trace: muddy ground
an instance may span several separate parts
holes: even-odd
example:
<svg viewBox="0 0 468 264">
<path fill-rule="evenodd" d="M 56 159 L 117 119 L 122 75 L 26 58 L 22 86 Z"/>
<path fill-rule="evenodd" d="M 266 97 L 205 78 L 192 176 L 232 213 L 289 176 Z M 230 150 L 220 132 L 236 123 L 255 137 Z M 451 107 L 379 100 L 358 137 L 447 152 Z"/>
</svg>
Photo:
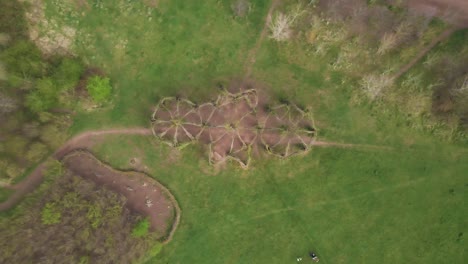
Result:
<svg viewBox="0 0 468 264">
<path fill-rule="evenodd" d="M 63 160 L 64 165 L 74 173 L 86 179 L 91 180 L 99 185 L 112 190 L 125 196 L 127 200 L 126 205 L 132 210 L 149 217 L 152 230 L 157 232 L 160 238 L 164 238 L 168 236 L 174 228 L 175 220 L 179 213 L 176 202 L 167 189 L 153 179 L 142 173 L 133 171 L 125 172 L 116 170 L 96 159 L 91 153 L 83 151 L 74 151 L 66 156 Z"/>
</svg>

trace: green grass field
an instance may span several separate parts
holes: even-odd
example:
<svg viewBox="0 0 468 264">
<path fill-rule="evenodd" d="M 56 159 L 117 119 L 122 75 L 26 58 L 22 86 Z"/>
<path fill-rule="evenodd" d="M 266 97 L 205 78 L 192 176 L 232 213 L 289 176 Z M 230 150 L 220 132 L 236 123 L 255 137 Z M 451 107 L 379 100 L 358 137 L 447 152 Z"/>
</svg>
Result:
<svg viewBox="0 0 468 264">
<path fill-rule="evenodd" d="M 242 170 L 233 164 L 218 171 L 209 166 L 203 149 L 195 146 L 177 152 L 148 137 L 112 136 L 96 146 L 95 151 L 100 158 L 119 168 L 128 168 L 131 157 L 140 157 L 150 174 L 167 186 L 178 200 L 182 210 L 182 221 L 173 239 L 150 263 L 294 263 L 299 256 L 304 257 L 311 248 L 318 253 L 322 263 L 464 263 L 466 248 L 466 204 L 468 157 L 467 142 L 453 143 L 429 129 L 420 129 L 426 120 L 409 117 L 394 105 L 376 104 L 355 100 L 359 95 L 354 80 L 329 67 L 329 60 L 334 55 L 316 56 L 303 44 L 296 41 L 280 45 L 266 38 L 258 52 L 252 78 L 268 88 L 272 98 L 285 97 L 299 104 L 311 106 L 321 140 L 382 146 L 392 149 L 373 150 L 364 148 L 315 148 L 308 155 L 283 161 L 272 159 L 257 159 L 249 170 Z M 46 5 L 46 15 L 61 24 L 74 27 L 78 30 L 74 49 L 87 63 L 101 67 L 110 76 L 115 92 L 113 102 L 100 112 L 78 113 L 71 133 L 94 129 L 116 127 L 148 126 L 152 108 L 162 96 L 178 94 L 201 101 L 216 94 L 215 83 L 243 76 L 245 61 L 259 36 L 270 1 L 256 1 L 248 18 L 234 19 L 230 10 L 230 1 L 203 1 L 161 0 L 157 9 L 129 1 L 96 1 L 90 4 L 90 9 L 63 8 L 51 0 Z M 430 90 L 421 95 L 430 99 Z"/>
<path fill-rule="evenodd" d="M 256 162 L 251 170 L 243 171 L 233 164 L 226 169 L 215 173 L 199 155 L 199 149 L 183 150 L 179 157 L 173 151 L 150 138 L 138 137 L 116 137 L 104 142 L 96 150 L 101 158 L 111 162 L 117 167 L 128 168 L 131 157 L 141 157 L 152 175 L 170 188 L 174 192 L 182 207 L 182 221 L 173 241 L 164 248 L 159 256 L 150 263 L 285 263 L 293 263 L 296 256 L 304 256 L 309 249 L 315 249 L 326 263 L 386 263 L 405 262 L 424 263 L 428 261 L 436 261 L 444 263 L 463 263 L 463 251 L 466 245 L 461 234 L 466 228 L 464 221 L 466 214 L 462 209 L 467 186 L 464 177 L 468 168 L 465 149 L 435 143 L 431 146 L 419 146 L 413 147 L 397 146 L 391 151 L 348 150 L 338 149 L 315 149 L 309 155 L 281 162 L 274 159 Z"/>
</svg>

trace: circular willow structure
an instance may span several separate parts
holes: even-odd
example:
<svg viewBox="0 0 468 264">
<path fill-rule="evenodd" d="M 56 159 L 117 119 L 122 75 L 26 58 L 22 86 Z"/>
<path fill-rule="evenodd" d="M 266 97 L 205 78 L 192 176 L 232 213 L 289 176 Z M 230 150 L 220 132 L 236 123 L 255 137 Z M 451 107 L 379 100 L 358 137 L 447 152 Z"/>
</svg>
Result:
<svg viewBox="0 0 468 264">
<path fill-rule="evenodd" d="M 223 89 L 220 95 L 213 101 L 198 105 L 189 100 L 176 97 L 166 97 L 159 102 L 152 115 L 152 130 L 154 135 L 163 142 L 171 146 L 181 148 L 196 141 L 208 146 L 210 163 L 214 164 L 228 160 L 233 160 L 239 163 L 242 167 L 247 168 L 251 160 L 252 150 L 265 150 L 272 155 L 283 158 L 303 153 L 309 150 L 315 140 L 315 129 L 312 121 L 307 112 L 290 103 L 282 104 L 272 107 L 260 105 L 257 90 L 251 89 L 235 93 L 231 93 Z"/>
<path fill-rule="evenodd" d="M 315 138 L 315 129 L 311 118 L 307 118 L 307 113 L 293 104 L 283 104 L 267 109 L 267 113 L 262 125 L 262 130 L 260 134 L 261 145 L 270 153 L 276 156 L 284 158 L 299 154 L 309 150 L 313 143 Z"/>
</svg>

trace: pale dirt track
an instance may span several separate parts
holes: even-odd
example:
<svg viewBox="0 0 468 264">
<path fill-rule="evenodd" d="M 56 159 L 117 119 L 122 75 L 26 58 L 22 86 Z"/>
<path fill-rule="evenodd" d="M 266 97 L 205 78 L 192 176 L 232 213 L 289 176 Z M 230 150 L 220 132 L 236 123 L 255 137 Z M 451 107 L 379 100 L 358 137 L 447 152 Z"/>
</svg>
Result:
<svg viewBox="0 0 468 264">
<path fill-rule="evenodd" d="M 250 51 L 248 54 L 244 67 L 245 71 L 244 80 L 245 81 L 251 76 L 254 64 L 255 64 L 256 60 L 257 53 L 261 46 L 268 32 L 268 25 L 270 22 L 272 18 L 274 10 L 281 2 L 280 0 L 272 0 L 270 7 L 267 14 L 265 18 L 265 22 L 261 32 L 254 46 Z"/>
<path fill-rule="evenodd" d="M 430 42 L 427 46 L 418 53 L 418 55 L 400 69 L 393 77 L 395 80 L 399 78 L 405 74 L 407 72 L 423 58 L 439 43 L 449 38 L 457 29 L 458 28 L 449 28 L 444 31 L 437 37 Z"/>
<path fill-rule="evenodd" d="M 411 69 L 416 64 L 439 43 L 447 39 L 456 31 L 460 29 L 468 28 L 468 0 L 407 0 L 406 4 L 410 10 L 412 10 L 422 15 L 430 17 L 438 17 L 452 25 L 452 27 L 447 29 L 443 32 L 424 48 L 420 51 L 416 57 L 400 69 L 393 77 L 394 79 L 398 79 Z"/>
</svg>

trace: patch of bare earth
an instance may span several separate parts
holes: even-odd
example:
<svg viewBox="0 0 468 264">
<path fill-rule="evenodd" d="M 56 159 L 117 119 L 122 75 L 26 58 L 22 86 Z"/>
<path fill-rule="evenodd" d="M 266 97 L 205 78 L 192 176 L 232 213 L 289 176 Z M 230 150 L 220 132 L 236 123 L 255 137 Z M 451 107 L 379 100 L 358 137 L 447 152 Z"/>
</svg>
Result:
<svg viewBox="0 0 468 264">
<path fill-rule="evenodd" d="M 121 129 L 112 129 L 96 131 L 88 131 L 78 135 L 69 140 L 53 153 L 53 158 L 59 160 L 72 151 L 79 149 L 88 149 L 108 135 L 117 135 L 121 134 L 134 135 L 151 135 L 151 130 L 144 128 L 126 128 Z M 22 200 L 23 197 L 28 193 L 32 191 L 42 182 L 44 173 L 46 169 L 46 161 L 40 164 L 30 173 L 26 179 L 10 188 L 15 189 L 15 193 L 9 197 L 6 201 L 0 203 L 0 211 L 8 210 L 13 207 Z"/>
<path fill-rule="evenodd" d="M 64 157 L 63 162 L 66 167 L 74 173 L 86 179 L 91 180 L 99 185 L 112 190 L 125 196 L 127 200 L 126 205 L 132 210 L 149 217 L 152 230 L 157 232 L 160 238 L 166 238 L 171 236 L 172 230 L 175 229 L 179 213 L 178 207 L 175 200 L 166 188 L 153 179 L 144 174 L 139 172 L 129 171 L 125 172 L 116 170 L 96 159 L 93 155 L 88 152 L 80 151 L 75 151 Z"/>
<path fill-rule="evenodd" d="M 29 37 L 39 48 L 45 55 L 51 55 L 56 54 L 63 55 L 72 54 L 71 49 L 75 39 L 76 33 L 76 29 L 69 26 L 64 26 L 60 25 L 53 19 L 48 20 L 45 16 L 45 5 L 44 1 L 38 0 L 22 0 L 22 2 L 26 2 L 28 7 L 25 15 L 29 25 Z"/>
<path fill-rule="evenodd" d="M 209 150 L 209 159 L 211 163 L 224 163 L 227 159 L 232 159 L 238 162 L 244 167 L 248 166 L 252 153 L 265 152 L 281 157 L 287 157 L 307 151 L 314 142 L 315 130 L 312 120 L 306 110 L 301 109 L 292 103 L 286 103 L 275 105 L 269 105 L 267 100 L 263 94 L 259 94 L 256 89 L 245 89 L 252 86 L 243 83 L 239 83 L 226 89 L 221 86 L 221 94 L 214 100 L 199 105 L 182 98 L 165 98 L 161 100 L 153 114 L 152 119 L 153 124 L 152 128 L 155 136 L 172 146 L 182 146 L 191 142 L 197 141 L 207 146 Z"/>
</svg>

